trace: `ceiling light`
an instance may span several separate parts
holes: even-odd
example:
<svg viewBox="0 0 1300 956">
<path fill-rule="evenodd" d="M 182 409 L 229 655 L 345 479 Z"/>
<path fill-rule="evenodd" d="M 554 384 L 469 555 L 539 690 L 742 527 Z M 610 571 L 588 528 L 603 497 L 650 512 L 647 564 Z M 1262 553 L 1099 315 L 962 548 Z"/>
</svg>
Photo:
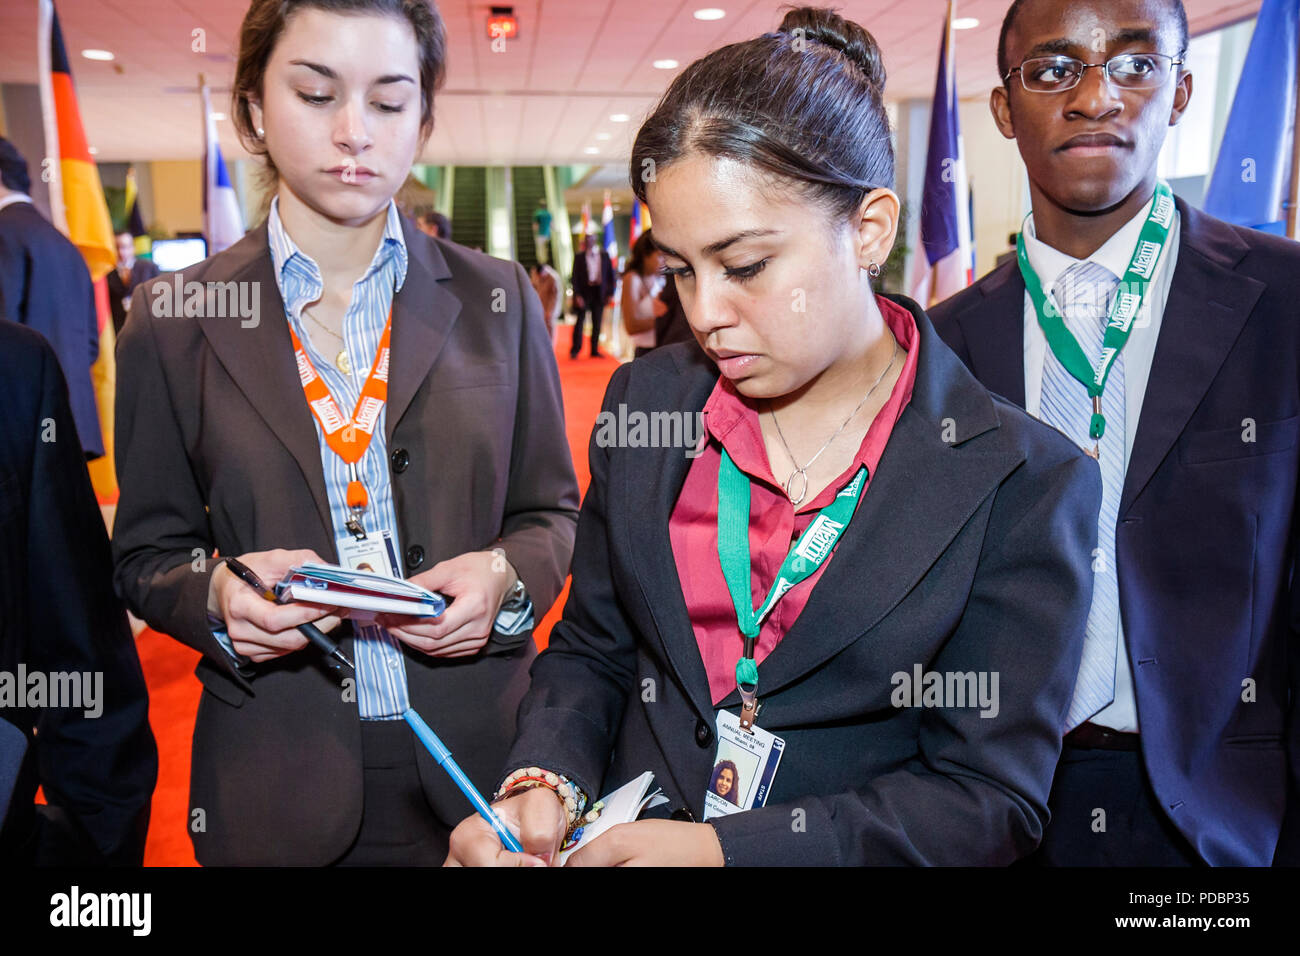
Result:
<svg viewBox="0 0 1300 956">
<path fill-rule="evenodd" d="M 693 17 L 698 20 L 709 21 L 718 20 L 725 17 L 725 11 L 719 8 L 705 8 L 694 11 Z"/>
<path fill-rule="evenodd" d="M 675 69 L 679 66 L 678 61 L 674 59 L 662 59 L 660 60 L 655 60 L 653 63 L 654 68 L 666 70 Z"/>
<path fill-rule="evenodd" d="M 92 49 L 86 49 L 81 51 L 81 55 L 87 59 L 99 61 L 111 61 L 115 59 L 114 54 L 106 50 Z"/>
<path fill-rule="evenodd" d="M 970 17 L 956 18 L 952 24 L 954 30 L 965 30 L 972 29 L 979 26 L 980 22 L 977 18 Z"/>
</svg>

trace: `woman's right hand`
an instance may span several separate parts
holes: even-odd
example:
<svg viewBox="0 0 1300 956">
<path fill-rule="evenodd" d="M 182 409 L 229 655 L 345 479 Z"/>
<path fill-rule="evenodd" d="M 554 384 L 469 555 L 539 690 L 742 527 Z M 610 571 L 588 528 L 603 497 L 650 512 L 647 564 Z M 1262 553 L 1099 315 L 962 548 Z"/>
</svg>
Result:
<svg viewBox="0 0 1300 956">
<path fill-rule="evenodd" d="M 328 632 L 340 623 L 342 616 L 338 608 L 329 613 L 322 606 L 298 603 L 277 604 L 267 600 L 229 570 L 223 562 L 217 566 L 210 579 L 208 597 L 208 613 L 225 621 L 227 633 L 236 652 L 259 663 L 302 649 L 309 642 L 295 629 L 301 624 L 315 622 L 322 631 Z M 276 550 L 239 555 L 237 559 L 255 573 L 262 582 L 272 588 L 292 566 L 308 562 L 327 563 L 312 550 Z"/>
<path fill-rule="evenodd" d="M 507 797 L 493 805 L 493 810 L 505 826 L 517 834 L 524 853 L 516 853 L 506 850 L 492 828 L 478 813 L 466 818 L 452 832 L 446 866 L 537 866 L 558 865 L 558 853 L 567 829 L 567 814 L 563 804 L 556 792 L 546 787 L 535 787 Z"/>
</svg>

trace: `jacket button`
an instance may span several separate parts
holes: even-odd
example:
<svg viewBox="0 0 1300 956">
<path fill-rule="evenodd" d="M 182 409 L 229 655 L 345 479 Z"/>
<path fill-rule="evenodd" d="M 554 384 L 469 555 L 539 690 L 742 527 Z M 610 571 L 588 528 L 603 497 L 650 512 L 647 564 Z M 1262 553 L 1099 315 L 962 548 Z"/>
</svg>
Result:
<svg viewBox="0 0 1300 956">
<path fill-rule="evenodd" d="M 413 545 L 407 549 L 405 556 L 406 566 L 408 570 L 412 571 L 418 568 L 423 564 L 425 557 L 424 549 L 418 545 Z"/>
<path fill-rule="evenodd" d="M 390 461 L 393 471 L 400 474 L 406 470 L 410 462 L 409 452 L 403 448 L 397 448 L 390 454 Z"/>
<path fill-rule="evenodd" d="M 713 733 L 711 729 L 703 720 L 698 720 L 695 730 L 695 738 L 699 747 L 704 748 L 708 747 L 711 743 L 713 738 Z"/>
</svg>

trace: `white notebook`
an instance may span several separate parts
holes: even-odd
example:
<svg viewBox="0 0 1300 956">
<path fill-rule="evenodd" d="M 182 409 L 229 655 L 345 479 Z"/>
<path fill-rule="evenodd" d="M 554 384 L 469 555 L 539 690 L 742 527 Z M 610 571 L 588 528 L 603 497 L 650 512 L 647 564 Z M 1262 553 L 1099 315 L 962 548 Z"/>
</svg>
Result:
<svg viewBox="0 0 1300 956">
<path fill-rule="evenodd" d="M 642 811 L 648 808 L 668 803 L 668 798 L 657 789 L 648 793 L 654 778 L 653 772 L 647 771 L 603 798 L 604 808 L 597 820 L 583 828 L 583 834 L 579 842 L 559 853 L 560 866 L 566 865 L 570 855 L 586 845 L 610 828 L 618 824 L 632 822 L 637 819 Z"/>
</svg>

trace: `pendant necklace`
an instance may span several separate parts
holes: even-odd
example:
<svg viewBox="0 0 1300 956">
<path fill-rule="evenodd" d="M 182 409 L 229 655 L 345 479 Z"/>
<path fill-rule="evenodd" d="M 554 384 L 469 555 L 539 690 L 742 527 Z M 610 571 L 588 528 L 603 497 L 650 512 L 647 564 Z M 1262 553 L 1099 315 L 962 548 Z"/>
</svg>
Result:
<svg viewBox="0 0 1300 956">
<path fill-rule="evenodd" d="M 849 424 L 874 392 L 893 365 L 899 351 L 899 345 L 896 336 L 890 361 L 851 414 L 805 465 L 799 467 L 784 437 L 774 411 L 769 408 L 769 412 L 775 425 L 781 442 L 795 469 L 784 483 L 784 489 L 792 505 L 797 506 L 804 500 L 808 486 L 807 470 Z M 798 495 L 793 494 L 793 487 L 796 477 L 800 478 Z"/>
</svg>

